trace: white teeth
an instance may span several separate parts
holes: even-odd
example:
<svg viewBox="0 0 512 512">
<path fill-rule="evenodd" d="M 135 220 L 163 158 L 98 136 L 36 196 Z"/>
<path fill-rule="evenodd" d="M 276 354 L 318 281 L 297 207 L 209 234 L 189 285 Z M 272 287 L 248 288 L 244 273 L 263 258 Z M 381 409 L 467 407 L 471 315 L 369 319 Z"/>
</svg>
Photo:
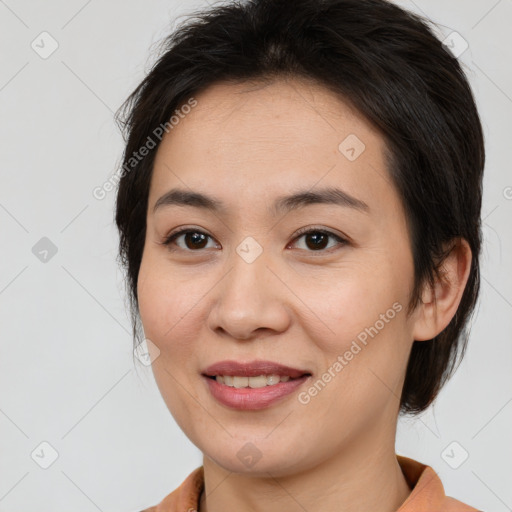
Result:
<svg viewBox="0 0 512 512">
<path fill-rule="evenodd" d="M 216 376 L 216 381 L 231 387 L 240 388 L 248 387 L 253 388 L 259 388 L 277 384 L 280 382 L 285 382 L 289 380 L 290 376 L 268 375 L 262 375 L 254 377 L 228 376 L 221 376 Z"/>
<path fill-rule="evenodd" d="M 248 377 L 244 377 L 234 376 L 233 381 L 233 386 L 236 388 L 248 387 Z"/>
</svg>

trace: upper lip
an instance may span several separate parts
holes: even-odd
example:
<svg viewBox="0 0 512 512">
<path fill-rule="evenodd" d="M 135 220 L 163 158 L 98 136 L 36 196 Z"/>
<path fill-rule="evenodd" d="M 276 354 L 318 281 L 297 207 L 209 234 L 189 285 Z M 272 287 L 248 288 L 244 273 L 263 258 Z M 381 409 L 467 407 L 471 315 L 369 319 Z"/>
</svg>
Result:
<svg viewBox="0 0 512 512">
<path fill-rule="evenodd" d="M 271 361 L 259 360 L 244 362 L 240 362 L 232 360 L 224 360 L 211 365 L 204 369 L 202 374 L 208 376 L 226 375 L 231 376 L 245 376 L 250 377 L 262 375 L 271 375 L 288 376 L 291 378 L 297 378 L 310 373 L 309 371 L 295 368 Z"/>
</svg>

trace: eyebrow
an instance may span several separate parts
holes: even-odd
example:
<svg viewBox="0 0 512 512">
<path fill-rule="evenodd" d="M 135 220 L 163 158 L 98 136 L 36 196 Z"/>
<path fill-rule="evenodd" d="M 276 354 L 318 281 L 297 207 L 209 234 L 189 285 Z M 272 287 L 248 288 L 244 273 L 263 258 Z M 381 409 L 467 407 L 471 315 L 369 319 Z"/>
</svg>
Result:
<svg viewBox="0 0 512 512">
<path fill-rule="evenodd" d="M 269 209 L 269 213 L 275 216 L 284 213 L 300 208 L 315 204 L 331 204 L 356 210 L 365 213 L 369 213 L 370 209 L 368 205 L 363 201 L 338 188 L 332 187 L 328 187 L 314 191 L 306 190 L 296 192 L 290 195 L 282 196 L 276 199 Z M 227 212 L 227 207 L 222 201 L 202 193 L 175 188 L 162 195 L 156 202 L 153 208 L 153 214 L 158 210 L 167 206 L 188 206 L 208 210 L 214 212 Z"/>
</svg>

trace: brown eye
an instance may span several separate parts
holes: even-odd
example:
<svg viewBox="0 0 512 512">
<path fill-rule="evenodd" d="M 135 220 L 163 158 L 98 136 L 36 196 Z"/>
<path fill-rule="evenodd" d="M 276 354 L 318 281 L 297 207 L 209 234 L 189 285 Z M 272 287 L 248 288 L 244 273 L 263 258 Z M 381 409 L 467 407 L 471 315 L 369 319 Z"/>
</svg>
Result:
<svg viewBox="0 0 512 512">
<path fill-rule="evenodd" d="M 324 233 L 318 232 L 312 232 L 305 235 L 305 239 L 307 247 L 313 250 L 324 249 L 328 243 L 329 236 Z"/>
<path fill-rule="evenodd" d="M 312 252 L 327 252 L 337 245 L 342 246 L 348 243 L 345 239 L 331 232 L 318 229 L 307 229 L 307 228 L 299 232 L 299 236 L 297 236 L 295 240 L 299 240 L 304 237 L 305 245 L 305 250 Z M 329 239 L 334 239 L 337 243 L 328 247 Z M 326 247 L 327 251 L 325 251 Z"/>
<path fill-rule="evenodd" d="M 194 251 L 204 249 L 207 245 L 208 240 L 210 236 L 203 232 L 198 230 L 185 229 L 170 235 L 162 243 L 170 248 L 168 249 L 174 250 L 173 245 L 177 245 L 181 249 L 190 251 Z M 177 244 L 176 241 L 182 237 L 184 241 L 184 245 Z"/>
<path fill-rule="evenodd" d="M 206 245 L 207 241 L 207 235 L 197 232 L 188 232 L 183 235 L 184 237 L 185 244 L 187 248 L 194 249 L 201 249 Z"/>
</svg>

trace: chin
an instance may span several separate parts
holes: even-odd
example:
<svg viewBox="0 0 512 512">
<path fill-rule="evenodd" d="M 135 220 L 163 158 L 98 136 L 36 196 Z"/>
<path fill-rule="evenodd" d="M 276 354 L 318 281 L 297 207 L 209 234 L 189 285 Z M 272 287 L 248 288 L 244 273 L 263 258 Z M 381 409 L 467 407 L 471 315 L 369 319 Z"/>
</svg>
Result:
<svg viewBox="0 0 512 512">
<path fill-rule="evenodd" d="M 289 475 L 301 470 L 305 462 L 304 455 L 296 450 L 290 450 L 282 443 L 276 445 L 275 440 L 271 444 L 268 440 L 253 438 L 254 442 L 250 440 L 244 441 L 239 440 L 235 442 L 231 439 L 225 447 L 217 444 L 210 450 L 201 449 L 206 458 L 227 471 L 238 474 L 250 475 L 256 477 L 266 478 L 270 476 L 277 477 Z"/>
</svg>

